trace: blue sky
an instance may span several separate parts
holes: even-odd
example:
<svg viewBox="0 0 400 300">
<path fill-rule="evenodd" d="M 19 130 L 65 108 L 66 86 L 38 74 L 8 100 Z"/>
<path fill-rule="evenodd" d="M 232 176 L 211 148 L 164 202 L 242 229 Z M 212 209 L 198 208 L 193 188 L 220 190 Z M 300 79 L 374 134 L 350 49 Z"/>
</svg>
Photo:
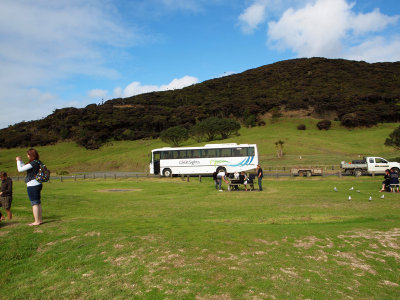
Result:
<svg viewBox="0 0 400 300">
<path fill-rule="evenodd" d="M 46 116 L 56 109 L 71 106 L 80 107 L 114 98 L 130 96 L 145 92 L 182 88 L 189 85 L 283 60 L 301 57 L 314 57 L 343 58 L 370 62 L 387 61 L 400 61 L 400 2 L 396 0 L 229 0 L 151 0 L 144 1 L 111 0 L 0 0 L 0 100 L 1 110 L 0 129 L 19 122 L 38 119 Z"/>
</svg>

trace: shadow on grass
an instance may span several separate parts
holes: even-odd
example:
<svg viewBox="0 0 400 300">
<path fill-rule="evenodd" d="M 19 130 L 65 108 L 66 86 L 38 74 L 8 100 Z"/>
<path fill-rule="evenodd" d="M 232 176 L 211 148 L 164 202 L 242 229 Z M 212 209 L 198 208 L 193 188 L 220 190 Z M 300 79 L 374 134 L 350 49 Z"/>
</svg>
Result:
<svg viewBox="0 0 400 300">
<path fill-rule="evenodd" d="M 27 221 L 23 220 L 25 221 L 21 220 L 17 221 L 13 219 L 12 221 L 4 221 L 4 220 L 0 222 L 0 228 L 12 227 L 27 223 Z M 44 222 L 40 225 L 43 225 L 52 223 L 57 222 L 61 222 L 61 215 L 52 215 L 50 216 L 46 216 Z"/>
<path fill-rule="evenodd" d="M 60 222 L 62 217 L 64 216 L 61 215 L 52 215 L 48 216 L 45 216 L 42 224 L 40 225 L 43 225 L 56 222 Z"/>
</svg>

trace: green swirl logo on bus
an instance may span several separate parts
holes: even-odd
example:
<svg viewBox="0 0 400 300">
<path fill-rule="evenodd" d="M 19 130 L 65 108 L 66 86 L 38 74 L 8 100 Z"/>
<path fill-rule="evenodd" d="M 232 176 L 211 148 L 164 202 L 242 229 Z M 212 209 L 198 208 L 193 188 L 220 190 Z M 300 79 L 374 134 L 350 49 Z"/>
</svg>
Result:
<svg viewBox="0 0 400 300">
<path fill-rule="evenodd" d="M 229 161 L 225 160 L 210 160 L 210 164 L 215 166 L 220 165 L 225 165 L 229 163 Z"/>
</svg>

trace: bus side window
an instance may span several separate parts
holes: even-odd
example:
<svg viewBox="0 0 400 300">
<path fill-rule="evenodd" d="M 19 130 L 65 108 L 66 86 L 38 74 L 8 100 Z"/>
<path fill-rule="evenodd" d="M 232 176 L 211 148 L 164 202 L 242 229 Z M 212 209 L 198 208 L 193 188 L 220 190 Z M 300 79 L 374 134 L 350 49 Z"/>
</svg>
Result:
<svg viewBox="0 0 400 300">
<path fill-rule="evenodd" d="M 186 152 L 188 151 L 184 150 L 180 150 L 179 153 L 179 158 L 182 159 L 186 159 L 187 157 L 187 153 Z"/>
<path fill-rule="evenodd" d="M 250 156 L 254 156 L 255 154 L 255 152 L 254 147 L 248 147 L 247 150 L 248 150 L 247 153 L 248 151 L 247 155 Z"/>
<path fill-rule="evenodd" d="M 200 158 L 200 150 L 191 150 L 190 153 L 191 151 L 191 156 L 189 157 L 188 155 L 188 158 L 196 158 Z"/>
<path fill-rule="evenodd" d="M 207 156 L 205 157 L 209 158 L 220 157 L 218 154 L 219 150 L 218 152 L 219 149 L 207 149 L 209 150 L 205 150 L 207 151 Z"/>
<path fill-rule="evenodd" d="M 224 148 L 226 149 L 221 149 L 221 156 L 224 157 L 231 157 L 232 155 L 232 153 L 231 148 Z"/>
</svg>

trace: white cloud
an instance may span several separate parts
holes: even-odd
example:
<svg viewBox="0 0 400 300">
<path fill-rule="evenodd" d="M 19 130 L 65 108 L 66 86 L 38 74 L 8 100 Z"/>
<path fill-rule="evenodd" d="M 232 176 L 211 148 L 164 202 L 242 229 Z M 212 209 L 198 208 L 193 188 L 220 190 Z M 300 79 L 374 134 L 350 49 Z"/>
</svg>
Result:
<svg viewBox="0 0 400 300">
<path fill-rule="evenodd" d="M 366 14 L 361 13 L 355 14 L 353 10 L 355 3 L 349 3 L 345 0 L 318 0 L 311 4 L 307 4 L 306 6 L 296 10 L 292 8 L 287 9 L 278 21 L 269 22 L 268 27 L 268 43 L 280 49 L 290 49 L 300 57 L 322 56 L 331 58 L 344 57 L 351 59 L 357 59 L 366 60 L 372 62 L 377 61 L 383 58 L 388 61 L 392 61 L 396 60 L 400 51 L 399 45 L 395 41 L 378 45 L 374 43 L 384 41 L 372 35 L 385 29 L 390 25 L 394 25 L 399 20 L 399 16 L 389 16 L 381 13 L 378 9 Z M 379 49 L 384 50 L 387 45 L 388 49 L 379 55 Z"/>
<path fill-rule="evenodd" d="M 191 76 L 185 76 L 181 78 L 174 79 L 168 84 L 159 86 L 155 85 L 142 85 L 139 81 L 135 81 L 131 83 L 124 89 L 118 87 L 114 89 L 114 96 L 117 97 L 123 97 L 123 98 L 156 91 L 164 91 L 168 90 L 179 89 L 195 84 L 199 82 L 198 78 Z"/>
<path fill-rule="evenodd" d="M 399 61 L 400 61 L 400 36 L 393 37 L 389 41 L 383 37 L 379 36 L 364 42 L 359 45 L 352 47 L 345 53 L 344 58 L 355 60 L 362 60 L 372 62 Z"/>
<path fill-rule="evenodd" d="M 378 8 L 371 12 L 372 13 L 354 15 L 350 21 L 350 26 L 352 30 L 353 30 L 355 34 L 364 34 L 370 32 L 378 32 L 384 29 L 389 25 L 395 25 L 399 19 L 399 16 L 394 16 L 392 17 L 382 14 Z"/>
<path fill-rule="evenodd" d="M 309 4 L 300 10 L 288 9 L 284 13 L 278 22 L 270 22 L 268 32 L 269 41 L 277 44 L 278 48 L 289 48 L 302 57 L 306 57 L 324 55 L 322 56 L 332 57 L 341 52 L 341 39 L 345 37 L 351 7 L 345 0 L 319 0 L 313 5 Z"/>
<path fill-rule="evenodd" d="M 97 89 L 93 89 L 88 92 L 88 96 L 92 99 L 97 99 L 101 98 L 103 99 L 107 97 L 108 97 L 108 92 L 107 90 Z"/>
<path fill-rule="evenodd" d="M 256 2 L 247 8 L 239 17 L 239 21 L 243 32 L 248 33 L 252 33 L 258 26 L 260 24 L 264 22 L 266 18 L 266 5 L 268 5 L 264 2 L 260 3 L 261 2 Z"/>
<path fill-rule="evenodd" d="M 0 5 L 0 103 L 3 113 L 6 106 L 9 113 L 3 115 L 0 128 L 16 122 L 15 118 L 29 120 L 48 115 L 56 107 L 61 107 L 65 104 L 63 100 L 44 91 L 41 99 L 48 99 L 46 106 L 42 105 L 38 98 L 32 99 L 28 97 L 32 92 L 32 87 L 40 87 L 40 90 L 58 90 L 66 88 L 58 86 L 60 81 L 73 76 L 93 76 L 109 78 L 115 78 L 120 75 L 115 69 L 106 66 L 109 55 L 140 42 L 142 38 L 134 29 L 125 27 L 117 21 L 121 20 L 109 0 L 89 0 L 85 1 L 75 0 L 40 0 L 36 1 L 24 0 L 1 0 Z M 12 113 L 13 106 L 9 103 L 19 104 L 18 112 Z M 30 105 L 34 104 L 40 105 L 39 109 Z M 24 101 L 30 101 L 24 105 Z"/>
<path fill-rule="evenodd" d="M 159 87 L 154 85 L 141 85 L 141 83 L 136 81 L 131 83 L 124 89 L 122 95 L 120 96 L 124 98 L 136 95 L 150 92 L 159 90 Z"/>
<path fill-rule="evenodd" d="M 168 90 L 179 89 L 195 84 L 199 82 L 198 78 L 191 76 L 184 76 L 184 77 L 177 79 L 173 79 L 170 83 L 166 85 L 162 85 L 160 88 L 161 91 Z"/>
</svg>

